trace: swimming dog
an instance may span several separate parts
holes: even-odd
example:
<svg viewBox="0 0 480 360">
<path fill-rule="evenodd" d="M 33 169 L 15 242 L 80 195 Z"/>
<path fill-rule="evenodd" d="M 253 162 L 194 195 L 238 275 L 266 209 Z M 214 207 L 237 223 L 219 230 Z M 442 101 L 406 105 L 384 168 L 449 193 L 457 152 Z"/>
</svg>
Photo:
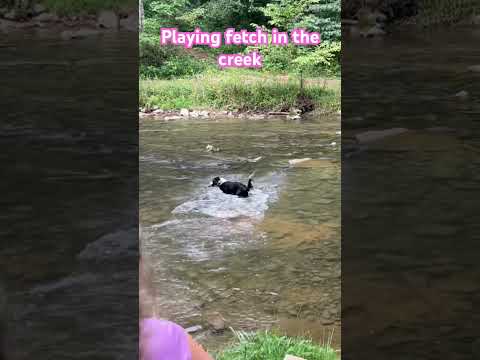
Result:
<svg viewBox="0 0 480 360">
<path fill-rule="evenodd" d="M 211 187 L 217 186 L 221 189 L 223 193 L 245 198 L 249 196 L 249 191 L 253 188 L 251 176 L 250 175 L 247 186 L 239 182 L 231 181 L 227 181 L 226 179 L 219 177 L 215 177 L 212 181 Z"/>
</svg>

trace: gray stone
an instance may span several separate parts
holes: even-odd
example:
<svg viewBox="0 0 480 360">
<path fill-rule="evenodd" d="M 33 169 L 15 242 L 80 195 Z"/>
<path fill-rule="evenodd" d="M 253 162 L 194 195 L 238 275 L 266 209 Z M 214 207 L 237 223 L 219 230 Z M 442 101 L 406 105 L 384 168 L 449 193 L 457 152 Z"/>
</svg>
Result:
<svg viewBox="0 0 480 360">
<path fill-rule="evenodd" d="M 138 17 L 134 15 L 136 14 L 130 14 L 128 17 L 121 19 L 119 24 L 121 28 L 130 31 L 135 32 L 139 30 Z"/>
<path fill-rule="evenodd" d="M 295 165 L 300 163 L 303 162 L 308 161 L 313 159 L 309 158 L 303 158 L 301 159 L 293 159 L 289 160 L 289 164 L 291 165 Z"/>
<path fill-rule="evenodd" d="M 199 331 L 203 329 L 204 328 L 200 325 L 195 325 L 197 326 L 192 326 L 185 329 L 186 332 L 189 333 L 194 333 Z"/>
<path fill-rule="evenodd" d="M 4 18 L 8 20 L 15 20 L 19 18 L 18 14 L 16 10 L 13 9 L 4 14 Z"/>
<path fill-rule="evenodd" d="M 386 34 L 386 32 L 378 26 L 374 26 L 365 31 L 361 32 L 361 36 L 362 35 L 366 37 L 373 37 L 382 36 Z"/>
<path fill-rule="evenodd" d="M 47 9 L 43 4 L 37 3 L 32 6 L 32 11 L 34 16 L 37 15 L 44 13 L 48 10 Z"/>
<path fill-rule="evenodd" d="M 387 137 L 398 135 L 404 133 L 408 131 L 408 129 L 402 128 L 391 128 L 393 129 L 379 130 L 373 130 L 365 132 L 355 135 L 356 140 L 361 144 L 375 141 L 380 140 Z"/>
<path fill-rule="evenodd" d="M 58 21 L 58 16 L 54 14 L 50 13 L 41 13 L 41 14 L 37 16 L 34 18 L 36 21 L 43 22 L 54 22 Z"/>
<path fill-rule="evenodd" d="M 116 30 L 114 29 L 118 29 L 119 25 L 119 19 L 117 15 L 114 11 L 108 10 L 104 10 L 99 13 L 97 19 L 97 25 L 102 28 L 111 29 Z"/>
<path fill-rule="evenodd" d="M 184 117 L 188 117 L 190 113 L 188 109 L 181 109 L 180 111 L 180 115 Z"/>
<path fill-rule="evenodd" d="M 472 65 L 474 66 L 469 66 L 468 69 L 469 71 L 476 72 L 480 72 L 480 65 Z"/>
<path fill-rule="evenodd" d="M 73 39 L 79 39 L 91 36 L 95 36 L 101 33 L 97 30 L 93 29 L 78 29 L 80 30 L 72 31 L 68 30 L 64 31 L 61 33 L 61 37 L 66 40 Z"/>
<path fill-rule="evenodd" d="M 288 116 L 287 117 L 288 119 L 293 120 L 297 120 L 301 119 L 301 116 L 297 114 L 298 115 Z"/>
<path fill-rule="evenodd" d="M 286 355 L 284 359 L 285 360 L 304 360 L 306 359 L 302 358 L 296 356 L 290 355 Z"/>
<path fill-rule="evenodd" d="M 165 120 L 169 121 L 172 120 L 178 120 L 183 118 L 181 116 L 177 116 L 175 115 L 173 116 L 169 116 L 165 117 Z"/>
<path fill-rule="evenodd" d="M 465 99 L 469 97 L 469 93 L 467 91 L 463 90 L 453 95 L 453 96 L 458 98 L 461 99 Z"/>
<path fill-rule="evenodd" d="M 225 330 L 226 329 L 226 325 L 225 320 L 221 314 L 217 312 L 214 312 L 207 315 L 207 322 L 214 332 L 220 332 Z"/>
</svg>

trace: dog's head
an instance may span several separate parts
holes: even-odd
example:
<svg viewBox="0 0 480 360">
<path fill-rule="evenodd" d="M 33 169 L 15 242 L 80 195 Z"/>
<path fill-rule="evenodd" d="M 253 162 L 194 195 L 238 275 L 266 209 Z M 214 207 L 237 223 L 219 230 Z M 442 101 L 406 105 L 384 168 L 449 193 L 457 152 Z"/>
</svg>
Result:
<svg viewBox="0 0 480 360">
<path fill-rule="evenodd" d="M 210 185 L 211 187 L 218 186 L 220 183 L 220 179 L 221 181 L 220 177 L 215 177 L 212 181 L 211 185 Z"/>
</svg>

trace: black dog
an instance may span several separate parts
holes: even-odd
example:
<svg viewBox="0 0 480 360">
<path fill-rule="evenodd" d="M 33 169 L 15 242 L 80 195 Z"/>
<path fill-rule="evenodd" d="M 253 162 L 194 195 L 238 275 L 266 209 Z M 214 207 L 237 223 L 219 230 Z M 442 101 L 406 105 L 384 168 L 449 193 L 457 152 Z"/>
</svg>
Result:
<svg viewBox="0 0 480 360">
<path fill-rule="evenodd" d="M 217 186 L 221 189 L 223 193 L 234 195 L 245 198 L 249 196 L 249 192 L 253 187 L 251 178 L 249 178 L 247 186 L 239 182 L 228 181 L 223 178 L 215 177 L 212 181 L 211 187 Z"/>
</svg>

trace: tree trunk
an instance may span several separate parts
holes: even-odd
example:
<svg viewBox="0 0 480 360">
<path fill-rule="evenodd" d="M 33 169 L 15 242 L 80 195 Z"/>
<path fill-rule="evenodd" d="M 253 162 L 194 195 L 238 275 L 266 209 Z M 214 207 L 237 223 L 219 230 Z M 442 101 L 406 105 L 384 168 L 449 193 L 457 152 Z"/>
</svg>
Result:
<svg viewBox="0 0 480 360">
<path fill-rule="evenodd" d="M 144 11 L 143 0 L 139 0 L 139 32 L 143 32 L 144 24 Z"/>
</svg>

